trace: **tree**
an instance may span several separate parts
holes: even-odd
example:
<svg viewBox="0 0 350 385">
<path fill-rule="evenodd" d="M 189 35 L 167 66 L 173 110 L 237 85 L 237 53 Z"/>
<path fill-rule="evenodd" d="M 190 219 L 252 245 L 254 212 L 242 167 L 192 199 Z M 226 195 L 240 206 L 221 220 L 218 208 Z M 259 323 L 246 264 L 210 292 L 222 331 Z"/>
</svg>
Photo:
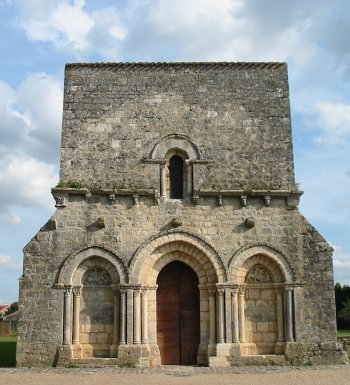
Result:
<svg viewBox="0 0 350 385">
<path fill-rule="evenodd" d="M 340 311 L 339 314 L 339 318 L 345 321 L 346 322 L 350 322 L 350 298 L 347 298 L 345 302 L 343 303 L 343 307 Z"/>
<path fill-rule="evenodd" d="M 350 286 L 346 285 L 341 285 L 340 283 L 336 283 L 335 286 L 336 313 L 337 317 L 337 329 L 346 329 L 350 328 L 350 317 L 347 316 L 350 315 Z"/>
<path fill-rule="evenodd" d="M 9 315 L 17 311 L 18 311 L 18 302 L 16 301 L 12 303 L 11 304 L 7 310 L 6 311 L 5 316 Z"/>
</svg>

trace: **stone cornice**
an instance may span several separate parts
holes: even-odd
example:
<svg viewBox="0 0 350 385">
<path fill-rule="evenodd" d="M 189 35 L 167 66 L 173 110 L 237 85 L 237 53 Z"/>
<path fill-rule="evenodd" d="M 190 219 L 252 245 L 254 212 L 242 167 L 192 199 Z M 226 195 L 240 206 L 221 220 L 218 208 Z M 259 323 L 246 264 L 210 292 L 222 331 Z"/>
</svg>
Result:
<svg viewBox="0 0 350 385">
<path fill-rule="evenodd" d="M 197 195 L 204 196 L 216 196 L 220 195 L 225 196 L 240 196 L 244 195 L 249 196 L 264 196 L 287 197 L 292 195 L 298 197 L 299 197 L 305 192 L 298 190 L 257 190 L 253 189 L 249 190 L 245 190 L 199 190 Z"/>
</svg>

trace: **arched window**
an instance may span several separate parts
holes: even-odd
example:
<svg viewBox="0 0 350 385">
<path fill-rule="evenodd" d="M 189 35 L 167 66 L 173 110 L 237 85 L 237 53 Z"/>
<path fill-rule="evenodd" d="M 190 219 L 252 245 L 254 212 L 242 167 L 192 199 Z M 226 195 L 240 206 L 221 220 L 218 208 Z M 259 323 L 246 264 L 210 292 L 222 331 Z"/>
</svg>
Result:
<svg viewBox="0 0 350 385">
<path fill-rule="evenodd" d="M 186 159 L 188 159 L 187 153 L 183 151 L 178 148 L 174 148 L 169 150 L 165 156 L 166 162 L 165 167 L 163 167 L 164 177 L 164 181 L 166 188 L 164 191 L 165 195 L 168 199 L 176 199 L 180 200 L 185 199 L 190 192 L 189 190 L 191 187 L 188 182 L 188 178 L 189 174 L 188 165 L 185 164 Z"/>
<path fill-rule="evenodd" d="M 194 173 L 194 168 L 199 164 L 208 163 L 202 159 L 199 149 L 196 144 L 189 138 L 185 135 L 181 134 L 170 134 L 160 140 L 153 148 L 150 154 L 149 160 L 144 163 L 160 164 L 160 196 L 163 200 L 170 199 L 187 201 L 192 198 L 195 190 L 195 182 L 193 177 Z"/>
<path fill-rule="evenodd" d="M 169 168 L 170 190 L 170 199 L 183 199 L 184 185 L 184 160 L 178 155 L 173 155 L 169 161 Z"/>
</svg>

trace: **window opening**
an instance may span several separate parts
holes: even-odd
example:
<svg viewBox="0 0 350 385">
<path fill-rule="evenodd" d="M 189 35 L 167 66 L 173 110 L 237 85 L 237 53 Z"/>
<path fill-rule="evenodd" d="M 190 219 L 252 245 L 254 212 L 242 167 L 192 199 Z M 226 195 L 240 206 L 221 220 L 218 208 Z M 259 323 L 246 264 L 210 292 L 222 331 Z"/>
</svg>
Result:
<svg viewBox="0 0 350 385">
<path fill-rule="evenodd" d="M 170 187 L 170 199 L 183 199 L 183 195 L 184 173 L 183 175 L 184 167 L 184 162 L 182 158 L 178 155 L 174 155 L 170 158 L 169 165 Z"/>
</svg>

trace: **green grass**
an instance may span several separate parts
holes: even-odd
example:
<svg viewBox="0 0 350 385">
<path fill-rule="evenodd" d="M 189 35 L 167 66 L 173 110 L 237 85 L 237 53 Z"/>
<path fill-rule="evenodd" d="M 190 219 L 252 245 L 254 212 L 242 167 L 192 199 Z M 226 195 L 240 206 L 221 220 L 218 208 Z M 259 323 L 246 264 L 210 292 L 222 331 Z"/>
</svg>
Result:
<svg viewBox="0 0 350 385">
<path fill-rule="evenodd" d="M 16 336 L 11 336 L 7 337 L 0 337 L 0 367 L 15 367 L 16 365 Z"/>
<path fill-rule="evenodd" d="M 346 336 L 350 336 L 350 330 L 337 330 L 337 336 L 340 337 Z"/>
</svg>

